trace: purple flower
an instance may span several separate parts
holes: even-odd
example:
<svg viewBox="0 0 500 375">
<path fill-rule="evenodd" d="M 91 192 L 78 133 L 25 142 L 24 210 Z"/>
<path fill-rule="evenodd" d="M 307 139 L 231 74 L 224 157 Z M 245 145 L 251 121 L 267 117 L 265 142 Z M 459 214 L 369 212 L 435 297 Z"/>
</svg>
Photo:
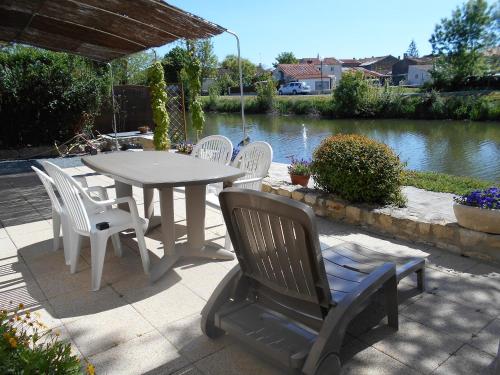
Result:
<svg viewBox="0 0 500 375">
<path fill-rule="evenodd" d="M 464 195 L 455 197 L 454 199 L 457 203 L 470 206 L 488 209 L 500 209 L 500 189 L 497 187 L 493 187 L 483 190 L 476 190 Z"/>
</svg>

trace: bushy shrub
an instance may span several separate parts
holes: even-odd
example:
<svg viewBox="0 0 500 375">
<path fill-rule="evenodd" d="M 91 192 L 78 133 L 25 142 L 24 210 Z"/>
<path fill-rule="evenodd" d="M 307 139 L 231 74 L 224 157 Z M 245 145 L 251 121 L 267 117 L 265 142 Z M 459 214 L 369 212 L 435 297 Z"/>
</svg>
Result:
<svg viewBox="0 0 500 375">
<path fill-rule="evenodd" d="M 267 80 L 261 82 L 257 82 L 255 85 L 257 93 L 256 101 L 258 106 L 262 112 L 266 112 L 274 109 L 276 94 L 276 85 L 272 77 L 267 77 Z"/>
<path fill-rule="evenodd" d="M 167 94 L 165 90 L 164 71 L 160 62 L 156 62 L 148 69 L 147 78 L 150 86 L 151 100 L 151 107 L 155 126 L 153 139 L 156 150 L 167 150 L 170 146 L 170 140 L 168 137 L 168 130 L 170 122 L 169 116 L 166 109 L 167 98 Z"/>
<path fill-rule="evenodd" d="M 107 67 L 74 55 L 45 51 L 39 49 L 16 46 L 0 51 L 0 147 L 15 147 L 27 145 L 51 145 L 55 140 L 64 141 L 70 138 L 78 131 L 91 126 L 94 118 L 99 112 L 103 103 L 110 100 L 109 76 Z"/>
<path fill-rule="evenodd" d="M 36 374 L 73 375 L 82 374 L 80 360 L 71 353 L 71 345 L 58 340 L 59 333 L 48 329 L 29 312 L 23 312 L 25 306 L 21 304 L 10 313 L 6 310 L 0 311 L 0 374 Z M 87 374 L 94 374 L 93 365 L 87 364 Z"/>
<path fill-rule="evenodd" d="M 360 72 L 348 72 L 344 74 L 333 94 L 335 102 L 335 110 L 337 115 L 341 117 L 356 117 L 364 114 L 366 104 L 368 99 L 370 88 L 368 81 L 363 78 L 363 74 Z"/>
<path fill-rule="evenodd" d="M 348 201 L 356 202 L 403 205 L 404 201 L 400 190 L 404 165 L 400 161 L 398 156 L 386 145 L 361 135 L 339 134 L 325 139 L 313 153 L 312 173 L 318 187 L 331 193 L 337 194 Z"/>
</svg>

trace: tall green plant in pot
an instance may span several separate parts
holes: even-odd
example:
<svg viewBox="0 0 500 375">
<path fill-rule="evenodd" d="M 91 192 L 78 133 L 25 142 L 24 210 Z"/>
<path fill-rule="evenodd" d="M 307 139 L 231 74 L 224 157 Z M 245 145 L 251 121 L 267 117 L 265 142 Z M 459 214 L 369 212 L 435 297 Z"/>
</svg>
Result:
<svg viewBox="0 0 500 375">
<path fill-rule="evenodd" d="M 151 106 L 153 114 L 153 120 L 155 124 L 154 135 L 153 139 L 156 150 L 167 150 L 170 146 L 170 141 L 168 137 L 168 131 L 170 120 L 166 109 L 167 95 L 165 90 L 164 71 L 160 62 L 155 62 L 148 70 L 148 81 L 150 86 L 151 102 Z"/>
<path fill-rule="evenodd" d="M 187 78 L 188 85 L 190 93 L 190 108 L 192 124 L 197 133 L 197 139 L 203 128 L 205 119 L 202 104 L 199 96 L 201 89 L 201 74 L 202 66 L 200 61 L 195 54 L 195 46 L 193 41 L 187 41 L 187 47 L 189 55 L 189 60 L 186 66 L 185 66 L 183 75 Z"/>
</svg>

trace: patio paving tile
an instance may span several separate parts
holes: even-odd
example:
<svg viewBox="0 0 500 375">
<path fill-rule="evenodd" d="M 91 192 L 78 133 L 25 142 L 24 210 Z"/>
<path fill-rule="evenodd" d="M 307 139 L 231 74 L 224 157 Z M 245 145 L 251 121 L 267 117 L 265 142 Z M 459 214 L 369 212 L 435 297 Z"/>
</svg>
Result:
<svg viewBox="0 0 500 375">
<path fill-rule="evenodd" d="M 470 342 L 471 345 L 492 355 L 495 356 L 497 355 L 498 351 L 500 336 L 500 319 L 494 319 L 476 335 L 475 335 Z"/>
<path fill-rule="evenodd" d="M 372 346 L 376 349 L 394 358 L 412 368 L 424 373 L 429 373 L 441 364 L 463 344 L 463 343 L 444 333 L 425 326 L 419 323 L 400 316 L 399 323 L 399 329 L 397 332 L 386 325 L 381 325 L 373 329 L 359 337 L 360 340 Z"/>
<path fill-rule="evenodd" d="M 210 339 L 202 333 L 200 325 L 201 323 L 201 315 L 198 313 L 176 321 L 168 323 L 159 328 L 160 333 L 174 345 L 180 353 L 191 361 L 197 361 L 220 350 L 233 342 L 227 336 L 214 340 Z"/>
<path fill-rule="evenodd" d="M 449 335 L 463 342 L 470 340 L 473 336 L 490 323 L 494 317 L 478 311 L 466 305 L 430 294 L 426 294 L 401 312 L 402 315 L 420 323 L 428 327 L 445 332 Z"/>
<path fill-rule="evenodd" d="M 4 309 L 11 310 L 21 303 L 27 308 L 30 308 L 39 305 L 40 301 L 45 301 L 47 298 L 40 288 L 35 282 L 27 283 L 23 280 L 17 280 L 15 281 L 11 281 L 0 284 L 0 309 Z"/>
<path fill-rule="evenodd" d="M 40 275 L 35 275 L 36 280 L 48 298 L 50 298 L 80 290 L 85 290 L 89 291 L 91 288 L 91 272 L 90 268 L 86 268 L 81 271 L 71 274 L 68 266 L 66 270 L 56 273 L 47 273 Z"/>
<path fill-rule="evenodd" d="M 181 355 L 177 351 L 173 345 L 156 331 L 152 331 L 115 347 L 90 357 L 89 361 L 95 366 L 96 374 L 116 375 L 141 374 L 168 374 L 188 366 L 189 362 Z"/>
<path fill-rule="evenodd" d="M 129 305 L 125 305 L 113 309 L 86 316 L 85 319 L 81 319 L 65 324 L 66 328 L 82 354 L 87 357 L 103 351 L 154 330 L 154 328 L 145 320 Z"/>
<path fill-rule="evenodd" d="M 433 374 L 438 375 L 448 375 L 452 374 L 457 375 L 463 375 L 480 374 L 485 375 L 489 374 L 494 375 L 491 367 L 494 357 L 484 352 L 478 350 L 468 345 L 464 345 L 459 351 L 452 356 L 437 369 Z"/>
<path fill-rule="evenodd" d="M 17 254 L 17 249 L 15 245 L 12 241 L 7 235 L 6 237 L 2 238 L 0 238 L 0 248 L 1 250 L 0 259 L 3 259 L 9 257 L 16 256 Z"/>
<path fill-rule="evenodd" d="M 30 232 L 30 236 L 35 234 L 36 232 L 41 231 L 51 230 L 51 225 L 45 220 L 38 221 L 32 222 L 16 225 L 10 225 L 8 226 L 4 225 L 5 228 L 12 240 L 20 239 L 27 236 L 25 235 Z M 35 243 L 39 241 L 35 241 L 30 243 Z"/>
<path fill-rule="evenodd" d="M 417 371 L 376 349 L 356 339 L 353 339 L 341 349 L 341 359 L 343 364 L 342 375 L 370 375 L 375 374 L 392 375 L 416 375 L 420 373 Z"/>
<path fill-rule="evenodd" d="M 195 363 L 195 366 L 203 373 L 207 375 L 231 375 L 235 374 L 242 375 L 283 375 L 284 373 L 269 363 L 265 362 L 242 346 L 238 345 L 231 345 Z"/>
<path fill-rule="evenodd" d="M 94 316 L 102 312 L 115 309 L 127 305 L 127 301 L 122 298 L 109 286 L 103 286 L 98 292 L 92 292 L 87 289 L 81 289 L 81 290 L 51 298 L 48 301 L 57 317 L 62 320 L 64 324 L 68 324 L 77 320 Z"/>
</svg>

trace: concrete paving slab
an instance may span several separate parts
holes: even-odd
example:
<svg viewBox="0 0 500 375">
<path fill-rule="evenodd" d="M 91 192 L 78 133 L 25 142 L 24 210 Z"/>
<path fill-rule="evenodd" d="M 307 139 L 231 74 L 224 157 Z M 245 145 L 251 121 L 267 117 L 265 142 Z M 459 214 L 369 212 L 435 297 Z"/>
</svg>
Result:
<svg viewBox="0 0 500 375">
<path fill-rule="evenodd" d="M 437 368 L 433 374 L 438 375 L 447 375 L 451 374 L 458 375 L 462 375 L 481 374 L 486 375 L 491 372 L 489 368 L 494 360 L 494 357 L 486 353 L 476 349 L 468 345 L 464 345 L 459 351 Z M 490 375 L 494 375 L 492 371 Z"/>
<path fill-rule="evenodd" d="M 471 345 L 491 355 L 496 356 L 498 352 L 500 337 L 500 319 L 493 319 L 486 327 L 484 327 L 481 331 L 475 335 L 470 342 L 470 346 Z"/>
</svg>

